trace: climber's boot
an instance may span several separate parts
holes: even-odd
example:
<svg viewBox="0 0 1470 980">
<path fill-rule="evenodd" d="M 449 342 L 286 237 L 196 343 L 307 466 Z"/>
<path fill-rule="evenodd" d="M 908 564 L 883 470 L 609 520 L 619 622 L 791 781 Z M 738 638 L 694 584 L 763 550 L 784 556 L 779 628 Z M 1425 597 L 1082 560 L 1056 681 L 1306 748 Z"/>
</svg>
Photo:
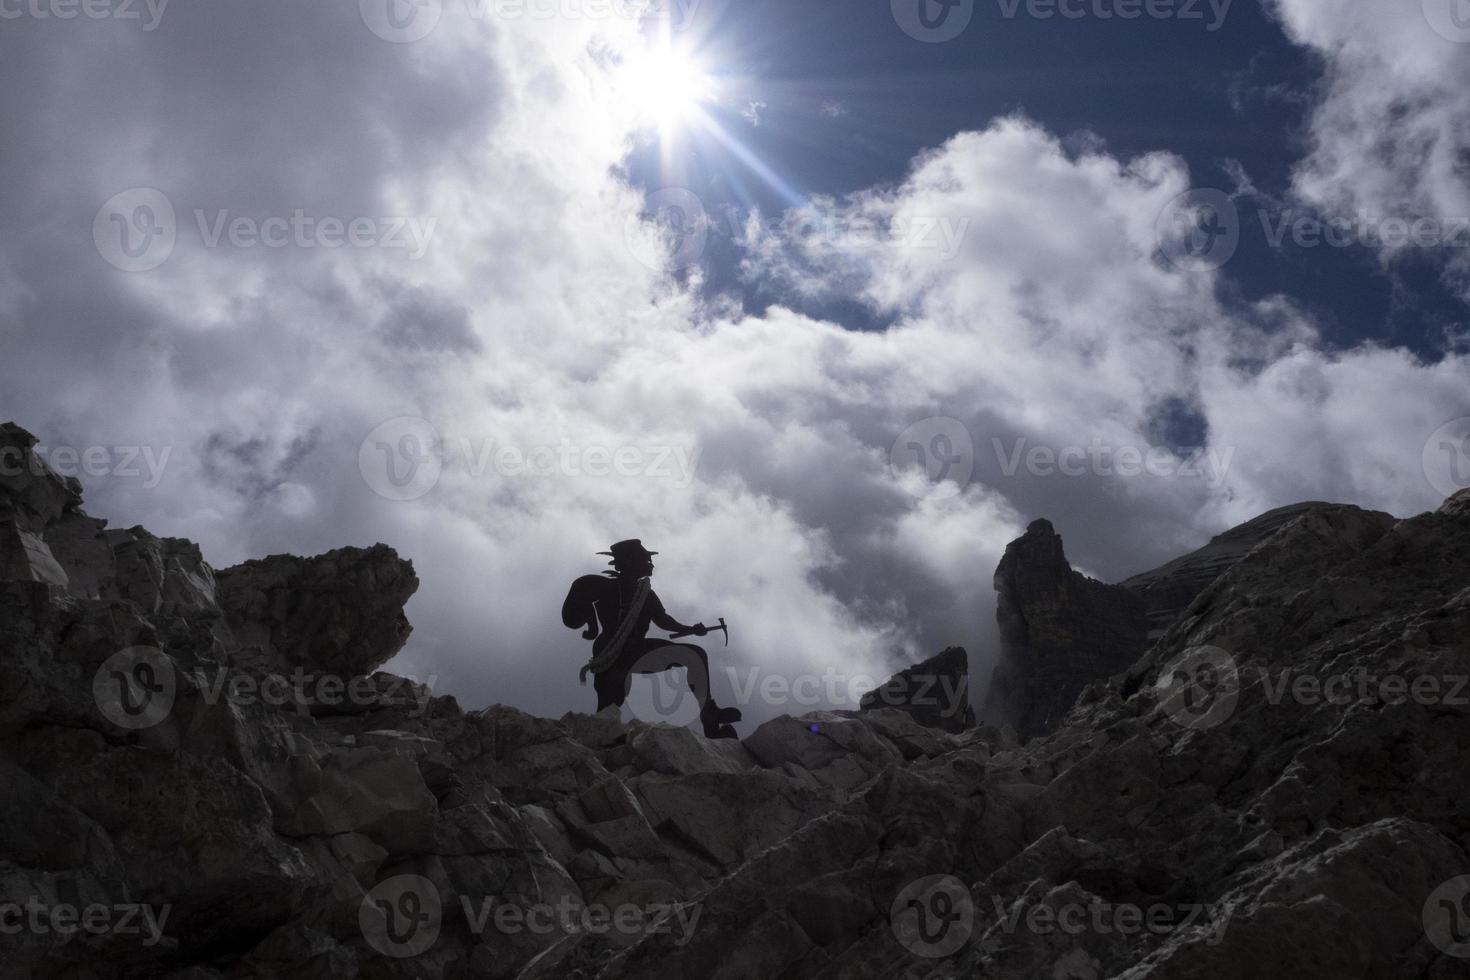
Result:
<svg viewBox="0 0 1470 980">
<path fill-rule="evenodd" d="M 734 738 L 738 736 L 732 726 L 734 722 L 741 720 L 742 714 L 738 708 L 721 708 L 711 699 L 705 703 L 701 711 L 700 718 L 706 738 Z"/>
</svg>

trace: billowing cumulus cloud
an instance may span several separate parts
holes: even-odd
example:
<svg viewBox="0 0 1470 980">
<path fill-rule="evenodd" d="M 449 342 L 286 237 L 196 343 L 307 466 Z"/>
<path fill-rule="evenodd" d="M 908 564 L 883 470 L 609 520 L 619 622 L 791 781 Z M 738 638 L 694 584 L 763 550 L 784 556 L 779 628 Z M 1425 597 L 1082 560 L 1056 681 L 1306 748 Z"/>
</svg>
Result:
<svg viewBox="0 0 1470 980">
<path fill-rule="evenodd" d="M 1093 142 L 1077 153 L 1025 118 L 1003 119 L 923 153 L 899 181 L 751 226 L 743 272 L 788 300 L 756 316 L 656 267 L 663 242 L 621 169 L 634 123 L 608 67 L 636 40 L 627 18 L 555 22 L 474 15 L 475 5 L 446 4 L 435 31 L 413 43 L 389 43 L 365 28 L 357 3 L 170 6 L 153 32 L 123 23 L 23 22 L 0 35 L 0 118 L 10 135 L 0 187 L 0 335 L 7 375 L 0 410 L 56 445 L 134 447 L 169 453 L 158 478 L 84 475 L 93 513 L 199 540 L 214 564 L 384 540 L 415 561 L 424 586 L 409 608 L 416 634 L 398 664 L 475 707 L 499 700 L 551 715 L 592 702 L 574 681 L 587 644 L 558 622 L 564 589 L 613 540 L 638 535 L 660 553 L 655 582 L 668 608 L 684 620 L 727 618 L 737 686 L 768 675 L 831 677 L 838 688 L 954 642 L 971 647 L 981 676 L 993 652 L 991 574 L 1004 546 L 1033 516 L 1051 516 L 1085 569 L 1110 578 L 1141 570 L 1264 508 L 1310 497 L 1338 498 L 1406 513 L 1438 503 L 1419 469 L 1426 436 L 1445 420 L 1468 413 L 1463 360 L 1424 365 L 1394 350 L 1324 351 L 1288 296 L 1228 311 L 1216 298 L 1216 272 L 1183 272 L 1159 256 L 1158 218 L 1191 183 L 1182 161 L 1164 152 L 1121 161 Z M 856 298 L 892 324 L 864 332 L 794 311 L 832 294 Z M 162 205 L 173 210 L 173 247 L 147 271 L 124 270 L 159 258 Z M 136 194 L 93 231 L 102 204 L 133 188 Z M 755 703 L 752 719 L 803 705 Z"/>
<path fill-rule="evenodd" d="M 1459 223 L 1470 221 L 1470 104 L 1464 94 L 1470 82 L 1470 29 L 1458 0 L 1415 0 L 1408 3 L 1356 3 L 1351 0 L 1276 0 L 1273 5 L 1289 37 L 1320 55 L 1323 67 L 1321 90 L 1310 124 L 1310 152 L 1295 171 L 1295 186 L 1304 198 L 1333 215 L 1378 223 L 1388 219 L 1452 221 L 1461 246 L 1448 257 L 1464 271 L 1465 236 Z M 1390 255 L 1415 246 L 1402 232 L 1391 230 L 1385 252 Z M 1431 240 L 1426 224 L 1423 241 Z"/>
</svg>

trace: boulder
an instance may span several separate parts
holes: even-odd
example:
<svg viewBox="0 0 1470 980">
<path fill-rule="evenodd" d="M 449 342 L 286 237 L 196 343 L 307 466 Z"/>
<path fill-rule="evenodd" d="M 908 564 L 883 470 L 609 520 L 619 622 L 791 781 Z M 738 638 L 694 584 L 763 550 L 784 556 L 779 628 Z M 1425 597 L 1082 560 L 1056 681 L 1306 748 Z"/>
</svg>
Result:
<svg viewBox="0 0 1470 980">
<path fill-rule="evenodd" d="M 345 547 L 311 559 L 279 554 L 216 572 L 216 594 L 230 637 L 232 663 L 264 671 L 291 671 L 299 667 L 309 667 L 347 677 L 370 674 L 400 651 L 412 630 L 402 608 L 419 586 L 411 563 L 398 557 L 389 547 L 380 544 L 367 549 Z"/>
</svg>

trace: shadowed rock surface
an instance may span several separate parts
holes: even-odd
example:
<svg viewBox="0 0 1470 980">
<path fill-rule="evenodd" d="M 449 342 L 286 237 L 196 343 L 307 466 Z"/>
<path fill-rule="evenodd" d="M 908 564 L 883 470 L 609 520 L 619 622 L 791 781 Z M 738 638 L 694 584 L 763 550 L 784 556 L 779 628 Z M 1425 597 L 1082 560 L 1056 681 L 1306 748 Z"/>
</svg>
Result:
<svg viewBox="0 0 1470 980">
<path fill-rule="evenodd" d="M 1201 591 L 1242 558 L 1253 548 L 1287 523 L 1306 513 L 1333 506 L 1322 502 L 1306 502 L 1274 509 L 1214 537 L 1203 547 L 1152 570 L 1126 579 L 1119 584 L 1139 597 L 1144 606 L 1148 629 L 1146 639 L 1151 642 L 1159 638 Z"/>
<path fill-rule="evenodd" d="M 1008 545 L 994 577 L 1001 648 L 982 714 L 989 721 L 1011 725 L 1025 738 L 1053 730 L 1087 684 L 1126 668 L 1146 647 L 1147 613 L 1141 600 L 1126 587 L 1104 584 L 1073 570 L 1064 553 L 1063 542 L 1048 520 L 1033 520 L 1024 535 Z"/>
<path fill-rule="evenodd" d="M 902 710 L 923 725 L 957 733 L 975 725 L 975 713 L 969 702 L 969 678 L 968 655 L 963 647 L 951 647 L 937 655 L 901 671 L 884 684 L 864 695 L 859 702 L 862 711 L 885 708 Z"/>
<path fill-rule="evenodd" d="M 1052 731 L 1087 686 L 1127 668 L 1180 617 L 1196 596 L 1255 547 L 1286 524 L 1305 514 L 1333 507 L 1328 503 L 1308 502 L 1275 509 L 1216 536 L 1202 548 L 1117 584 L 1105 584 L 1074 571 L 1065 556 L 1062 541 L 1048 520 L 1033 521 L 1025 535 L 1009 544 L 995 575 L 1001 650 L 982 713 L 986 721 L 1011 725 L 1025 738 Z"/>
<path fill-rule="evenodd" d="M 1092 686 L 1053 732 L 1020 745 L 1008 731 L 982 726 L 951 733 L 895 708 L 777 718 L 740 743 L 593 714 L 544 720 L 501 705 L 479 712 L 373 669 L 405 636 L 401 610 L 413 573 L 385 547 L 213 572 L 186 543 L 111 531 L 81 513 L 76 488 L 45 474 L 0 482 L 0 775 L 0 908 L 146 905 L 157 911 L 158 937 L 115 929 L 66 937 L 33 926 L 0 936 L 0 975 L 30 978 L 729 978 L 1347 978 L 1470 976 L 1444 884 L 1469 871 L 1470 793 L 1462 776 L 1470 735 L 1463 680 L 1470 651 L 1470 495 L 1405 522 L 1350 507 L 1319 507 L 1293 518 L 1208 585 L 1149 651 L 1115 678 Z M 1421 696 L 1309 698 L 1312 683 L 1365 674 L 1402 679 Z M 283 699 L 270 678 L 295 674 Z"/>
</svg>

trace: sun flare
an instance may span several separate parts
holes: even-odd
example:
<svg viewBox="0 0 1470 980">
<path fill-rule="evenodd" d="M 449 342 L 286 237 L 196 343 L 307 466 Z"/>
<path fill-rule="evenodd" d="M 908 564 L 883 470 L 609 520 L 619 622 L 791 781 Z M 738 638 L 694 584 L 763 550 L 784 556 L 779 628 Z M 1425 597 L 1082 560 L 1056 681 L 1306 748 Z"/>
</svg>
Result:
<svg viewBox="0 0 1470 980">
<path fill-rule="evenodd" d="M 620 96 L 626 100 L 640 125 L 656 127 L 667 136 L 695 115 L 702 105 L 714 97 L 714 83 L 705 66 L 692 54 L 667 44 L 661 44 L 629 58 L 624 66 L 618 87 Z"/>
</svg>

